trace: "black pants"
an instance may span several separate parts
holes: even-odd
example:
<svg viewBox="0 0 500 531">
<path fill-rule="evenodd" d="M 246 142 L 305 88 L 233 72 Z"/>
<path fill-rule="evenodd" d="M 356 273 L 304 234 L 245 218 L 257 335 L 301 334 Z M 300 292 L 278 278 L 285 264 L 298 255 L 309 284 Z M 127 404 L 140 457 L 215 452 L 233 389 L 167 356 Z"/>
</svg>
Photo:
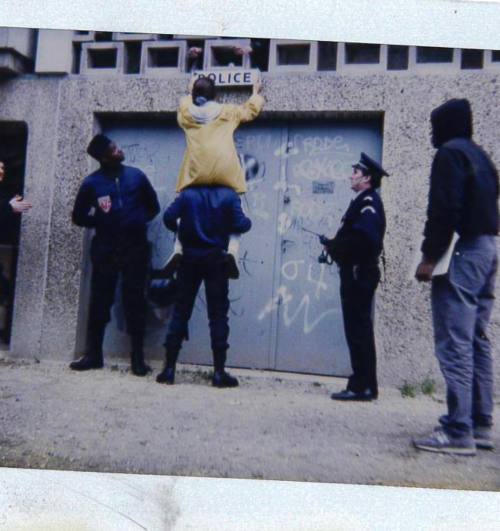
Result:
<svg viewBox="0 0 500 531">
<path fill-rule="evenodd" d="M 183 341 L 187 336 L 187 326 L 193 310 L 195 300 L 202 281 L 205 286 L 206 300 L 215 370 L 222 371 L 224 367 L 228 345 L 229 328 L 228 323 L 228 312 L 229 308 L 227 268 L 221 251 L 215 250 L 203 257 L 194 257 L 185 252 L 178 273 L 178 283 L 176 300 L 165 343 L 168 357 L 167 361 L 174 364 Z"/>
<path fill-rule="evenodd" d="M 111 315 L 110 311 L 114 301 L 117 282 L 120 274 L 122 277 L 122 295 L 127 331 L 132 336 L 143 335 L 145 328 L 146 301 L 145 294 L 150 257 L 150 247 L 148 241 L 143 241 L 114 251 L 93 248 L 92 259 L 91 298 L 90 303 L 89 326 L 89 332 L 101 329 L 110 321 Z"/>
<path fill-rule="evenodd" d="M 380 271 L 376 265 L 370 266 L 340 266 L 340 291 L 345 333 L 350 355 L 353 373 L 349 378 L 347 389 L 357 393 L 369 390 L 377 397 L 378 389 L 376 373 L 376 353 L 372 313 L 373 298 L 380 279 Z"/>
</svg>

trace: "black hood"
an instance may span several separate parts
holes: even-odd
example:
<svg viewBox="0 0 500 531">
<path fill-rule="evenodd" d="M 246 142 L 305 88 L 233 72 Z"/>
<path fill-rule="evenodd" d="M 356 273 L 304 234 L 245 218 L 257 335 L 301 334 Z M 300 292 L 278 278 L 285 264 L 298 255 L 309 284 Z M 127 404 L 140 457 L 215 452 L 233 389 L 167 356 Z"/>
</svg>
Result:
<svg viewBox="0 0 500 531">
<path fill-rule="evenodd" d="M 468 99 L 451 99 L 433 110 L 431 114 L 432 134 L 432 142 L 434 147 L 438 148 L 446 142 L 454 138 L 472 138 L 472 115 L 470 105 Z"/>
</svg>

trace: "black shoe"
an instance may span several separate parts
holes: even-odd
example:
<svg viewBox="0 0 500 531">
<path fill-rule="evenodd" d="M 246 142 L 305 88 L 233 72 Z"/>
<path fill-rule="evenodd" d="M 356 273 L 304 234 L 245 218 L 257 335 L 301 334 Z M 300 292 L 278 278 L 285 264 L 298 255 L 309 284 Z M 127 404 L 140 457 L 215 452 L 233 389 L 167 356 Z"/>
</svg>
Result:
<svg viewBox="0 0 500 531">
<path fill-rule="evenodd" d="M 224 256 L 226 271 L 228 278 L 233 279 L 238 279 L 240 275 L 238 266 L 237 265 L 236 260 L 234 255 L 230 253 L 226 253 Z"/>
<path fill-rule="evenodd" d="M 224 372 L 215 372 L 212 381 L 212 386 L 219 388 L 226 388 L 237 387 L 239 384 L 238 380 L 234 377 L 232 377 L 228 372 L 222 371 Z"/>
<path fill-rule="evenodd" d="M 94 369 L 101 369 L 103 366 L 103 362 L 102 357 L 87 354 L 82 357 L 78 360 L 73 362 L 69 365 L 70 369 L 78 371 L 84 371 Z"/>
<path fill-rule="evenodd" d="M 376 398 L 370 390 L 366 390 L 360 393 L 356 393 L 350 390 L 346 389 L 343 391 L 331 394 L 331 400 L 352 401 L 370 401 L 376 399 Z"/>
<path fill-rule="evenodd" d="M 142 377 L 146 375 L 150 372 L 152 371 L 151 367 L 148 365 L 142 360 L 138 360 L 136 361 L 132 361 L 131 366 L 131 370 L 134 375 Z"/>
<path fill-rule="evenodd" d="M 133 345 L 133 350 L 131 356 L 131 370 L 134 375 L 141 377 L 145 376 L 149 372 L 151 372 L 151 367 L 147 365 L 144 361 L 144 354 L 142 348 L 142 341 L 140 341 L 139 345 Z M 133 343 L 136 341 L 136 338 L 132 337 Z"/>
<path fill-rule="evenodd" d="M 169 259 L 162 269 L 154 270 L 152 274 L 152 278 L 159 279 L 166 279 L 171 278 L 178 269 L 180 265 L 182 258 L 182 254 L 178 253 L 174 253 Z"/>
<path fill-rule="evenodd" d="M 175 380 L 175 369 L 171 368 L 165 368 L 162 372 L 157 375 L 156 380 L 159 383 L 163 383 L 169 385 L 173 385 Z"/>
</svg>

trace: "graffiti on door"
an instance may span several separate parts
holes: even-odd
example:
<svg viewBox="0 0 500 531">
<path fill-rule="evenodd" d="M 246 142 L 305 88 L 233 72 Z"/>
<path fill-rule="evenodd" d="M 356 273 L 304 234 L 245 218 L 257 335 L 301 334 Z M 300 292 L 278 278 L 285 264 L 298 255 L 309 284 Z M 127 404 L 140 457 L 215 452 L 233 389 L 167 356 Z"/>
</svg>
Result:
<svg viewBox="0 0 500 531">
<path fill-rule="evenodd" d="M 295 124 L 281 122 L 277 124 L 252 124 L 238 130 L 235 135 L 235 142 L 247 184 L 247 192 L 241 196 L 244 211 L 252 219 L 253 229 L 242 237 L 239 258 L 240 280 L 230 283 L 230 292 L 231 360 L 231 365 L 327 373 L 346 374 L 349 367 L 346 347 L 344 343 L 339 295 L 339 281 L 336 267 L 318 263 L 317 258 L 321 250 L 317 237 L 302 229 L 333 236 L 339 226 L 341 218 L 352 196 L 349 186 L 351 167 L 362 150 L 380 157 L 380 129 L 378 124 L 341 122 L 335 123 L 304 122 Z M 107 132 L 121 144 L 127 157 L 127 163 L 144 170 L 158 194 L 162 210 L 175 199 L 175 185 L 185 146 L 183 134 L 175 125 L 163 126 L 144 123 L 144 126 L 119 124 Z M 211 363 L 205 296 L 202 288 L 196 300 L 190 327 L 191 333 L 183 360 L 198 363 Z M 158 298 L 148 321 L 150 341 L 160 350 L 170 317 L 173 297 Z M 165 230 L 160 214 L 151 224 L 148 235 L 152 244 L 152 267 L 158 267 L 172 251 L 173 235 Z M 115 326 L 122 329 L 121 307 L 117 304 Z M 305 359 L 301 354 L 305 351 L 311 351 Z"/>
</svg>

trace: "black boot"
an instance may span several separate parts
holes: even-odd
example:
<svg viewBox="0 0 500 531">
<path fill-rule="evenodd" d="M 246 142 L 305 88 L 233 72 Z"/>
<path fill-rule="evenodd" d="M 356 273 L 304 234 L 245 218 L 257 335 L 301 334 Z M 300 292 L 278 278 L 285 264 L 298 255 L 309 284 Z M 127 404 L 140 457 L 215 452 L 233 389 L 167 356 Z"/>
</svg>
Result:
<svg viewBox="0 0 500 531">
<path fill-rule="evenodd" d="M 156 381 L 159 383 L 163 383 L 169 385 L 173 385 L 175 381 L 175 371 L 178 352 L 174 353 L 174 352 L 167 349 L 166 356 L 166 363 L 164 368 L 162 372 L 157 375 Z"/>
<path fill-rule="evenodd" d="M 132 334 L 131 337 L 132 348 L 131 361 L 131 369 L 133 374 L 141 377 L 145 375 L 153 369 L 144 362 L 143 342 L 144 336 L 141 332 L 140 334 Z"/>
<path fill-rule="evenodd" d="M 103 353 L 102 346 L 104 338 L 105 328 L 105 324 L 104 326 L 100 326 L 94 329 L 89 329 L 88 340 L 89 346 L 85 355 L 78 360 L 71 363 L 70 368 L 77 371 L 84 371 L 94 369 L 99 369 L 103 367 Z"/>
<path fill-rule="evenodd" d="M 212 383 L 213 386 L 219 388 L 230 388 L 237 387 L 239 384 L 238 380 L 225 371 L 220 372 L 216 371 L 213 376 Z"/>
<path fill-rule="evenodd" d="M 225 365 L 227 354 L 225 350 L 213 351 L 214 367 L 214 375 L 212 379 L 212 386 L 219 388 L 226 388 L 237 387 L 239 384 L 238 380 L 225 371 Z"/>
</svg>

